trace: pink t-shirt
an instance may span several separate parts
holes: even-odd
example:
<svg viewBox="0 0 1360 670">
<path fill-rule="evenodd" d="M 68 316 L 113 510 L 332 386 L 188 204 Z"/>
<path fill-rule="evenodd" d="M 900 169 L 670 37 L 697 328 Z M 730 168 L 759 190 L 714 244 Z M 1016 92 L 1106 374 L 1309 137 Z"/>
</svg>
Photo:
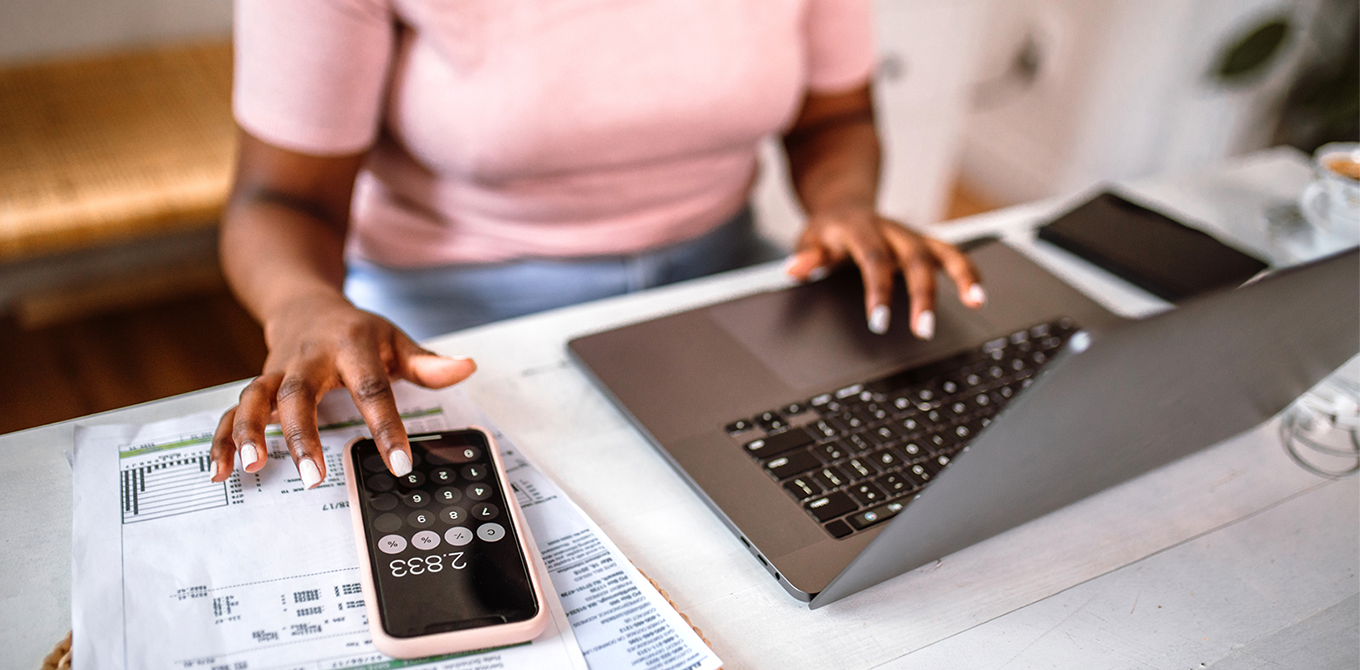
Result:
<svg viewBox="0 0 1360 670">
<path fill-rule="evenodd" d="M 698 236 L 726 220 L 743 207 L 755 170 L 757 141 L 790 125 L 807 90 L 831 92 L 857 87 L 867 80 L 874 62 L 869 0 L 239 0 L 236 7 L 234 112 L 241 126 L 261 139 L 287 149 L 321 156 L 371 151 L 356 183 L 349 252 L 381 264 L 400 267 L 633 252 Z"/>
</svg>

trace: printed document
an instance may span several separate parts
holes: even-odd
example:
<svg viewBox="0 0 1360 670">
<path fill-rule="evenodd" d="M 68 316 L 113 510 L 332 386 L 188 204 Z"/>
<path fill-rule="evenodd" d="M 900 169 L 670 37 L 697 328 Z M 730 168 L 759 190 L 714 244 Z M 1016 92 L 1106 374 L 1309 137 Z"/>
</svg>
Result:
<svg viewBox="0 0 1360 670">
<path fill-rule="evenodd" d="M 497 438 L 510 481 L 539 550 L 552 619 L 547 630 L 531 643 L 484 652 L 410 661 L 393 660 L 375 651 L 370 641 L 340 451 L 344 444 L 368 431 L 344 392 L 330 394 L 319 407 L 327 477 L 316 489 L 304 489 L 276 426 L 267 436 L 270 464 L 258 475 L 237 470 L 223 483 L 208 479 L 208 452 L 219 413 L 205 413 L 153 424 L 77 427 L 74 452 L 73 659 L 76 668 L 250 670 L 422 668 L 448 670 L 531 668 L 690 670 L 718 668 L 720 660 L 588 517 L 552 482 L 527 461 L 479 409 L 456 389 L 434 392 L 399 383 L 396 396 L 409 433 L 481 425 Z"/>
</svg>

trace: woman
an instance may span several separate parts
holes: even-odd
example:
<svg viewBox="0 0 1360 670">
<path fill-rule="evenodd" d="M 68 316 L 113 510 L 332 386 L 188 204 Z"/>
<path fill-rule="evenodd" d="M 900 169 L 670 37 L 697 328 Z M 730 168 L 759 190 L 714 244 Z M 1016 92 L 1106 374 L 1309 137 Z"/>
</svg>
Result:
<svg viewBox="0 0 1360 670">
<path fill-rule="evenodd" d="M 476 368 L 471 360 L 444 358 L 420 348 L 396 323 L 423 338 L 469 324 L 728 269 L 750 261 L 758 247 L 745 205 L 755 173 L 757 141 L 772 133 L 782 133 L 797 194 L 809 218 L 786 272 L 800 281 L 815 278 L 836 263 L 852 258 L 864 275 L 867 327 L 887 331 L 893 274 L 903 271 L 911 300 L 910 324 L 917 337 L 932 337 L 935 272 L 943 267 L 968 306 L 979 307 L 985 298 L 972 265 L 958 250 L 876 215 L 879 152 L 869 81 L 874 61 L 868 0 L 541 0 L 534 2 L 402 0 L 238 0 L 234 108 L 240 129 L 240 160 L 220 239 L 224 270 L 237 297 L 263 325 L 270 352 L 264 370 L 223 417 L 214 439 L 212 477 L 218 482 L 230 475 L 237 452 L 247 472 L 264 467 L 264 427 L 275 411 L 303 482 L 311 488 L 325 476 L 315 405 L 332 388 L 347 387 L 394 474 L 410 471 L 409 447 L 389 386 L 392 377 L 440 388 L 463 380 Z"/>
</svg>

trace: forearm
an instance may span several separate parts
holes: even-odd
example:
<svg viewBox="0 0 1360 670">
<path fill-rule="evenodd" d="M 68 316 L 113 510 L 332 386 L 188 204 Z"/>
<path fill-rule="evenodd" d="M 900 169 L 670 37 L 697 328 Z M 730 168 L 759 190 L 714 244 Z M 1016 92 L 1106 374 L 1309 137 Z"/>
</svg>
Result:
<svg viewBox="0 0 1360 670">
<path fill-rule="evenodd" d="M 222 224 L 220 250 L 224 273 L 238 299 L 264 327 L 271 349 L 275 343 L 275 324 L 282 318 L 295 315 L 304 309 L 344 303 L 342 292 L 344 272 L 343 252 L 355 177 L 363 160 L 363 153 L 329 157 L 305 155 L 273 146 L 241 130 L 238 168 Z"/>
<path fill-rule="evenodd" d="M 317 305 L 342 300 L 344 230 L 289 205 L 258 194 L 236 197 L 225 213 L 221 237 L 222 265 L 229 284 L 239 300 L 265 328 L 267 339 L 280 316 L 296 312 L 300 304 Z"/>
<path fill-rule="evenodd" d="M 809 216 L 851 208 L 873 211 L 876 202 L 881 160 L 879 139 L 874 125 L 870 95 L 867 88 L 836 96 L 810 98 L 794 127 L 784 139 L 794 189 Z"/>
</svg>

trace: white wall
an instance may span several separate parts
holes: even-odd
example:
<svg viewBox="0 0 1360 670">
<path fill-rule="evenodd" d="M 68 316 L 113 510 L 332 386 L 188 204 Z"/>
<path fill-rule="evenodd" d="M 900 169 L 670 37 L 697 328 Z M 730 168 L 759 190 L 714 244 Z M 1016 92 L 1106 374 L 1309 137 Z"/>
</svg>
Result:
<svg viewBox="0 0 1360 670">
<path fill-rule="evenodd" d="M 0 0 L 0 65 L 72 54 L 106 51 L 129 46 L 153 44 L 209 36 L 228 36 L 231 28 L 231 0 Z"/>
<path fill-rule="evenodd" d="M 998 204 L 1010 204 L 1083 189 L 1097 183 L 1191 168 L 1268 145 L 1274 116 L 1300 60 L 1302 37 L 1317 11 L 1317 0 L 1001 0 L 988 25 L 979 96 L 968 122 L 962 164 L 965 182 Z M 1224 49 L 1263 20 L 1284 15 L 1292 20 L 1292 32 L 1263 75 L 1232 86 L 1209 76 Z M 1005 74 L 1027 37 L 1037 46 L 1041 64 L 1033 81 Z"/>
</svg>

